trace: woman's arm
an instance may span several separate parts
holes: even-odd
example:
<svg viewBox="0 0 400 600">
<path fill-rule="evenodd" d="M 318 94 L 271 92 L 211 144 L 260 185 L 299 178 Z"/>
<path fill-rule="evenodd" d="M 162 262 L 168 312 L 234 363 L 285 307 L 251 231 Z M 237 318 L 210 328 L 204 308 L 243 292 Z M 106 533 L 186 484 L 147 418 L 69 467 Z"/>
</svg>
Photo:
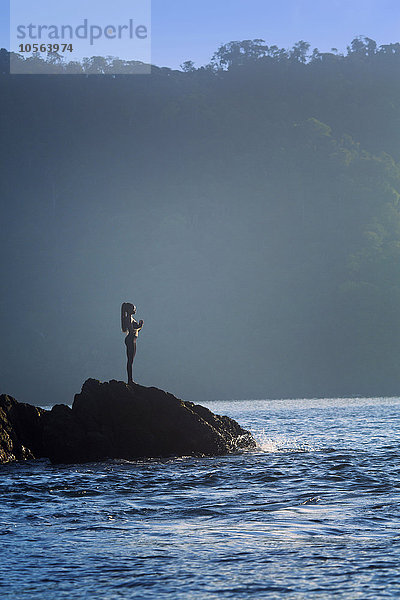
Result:
<svg viewBox="0 0 400 600">
<path fill-rule="evenodd" d="M 134 318 L 132 321 L 132 328 L 138 331 L 140 331 L 143 326 L 144 322 L 143 320 L 140 320 L 138 324 Z"/>
</svg>

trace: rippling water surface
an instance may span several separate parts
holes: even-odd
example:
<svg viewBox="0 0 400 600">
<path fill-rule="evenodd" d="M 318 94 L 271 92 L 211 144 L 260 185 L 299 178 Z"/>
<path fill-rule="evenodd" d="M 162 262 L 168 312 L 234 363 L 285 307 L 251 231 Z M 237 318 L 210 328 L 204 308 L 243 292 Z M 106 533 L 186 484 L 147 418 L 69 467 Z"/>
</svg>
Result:
<svg viewBox="0 0 400 600">
<path fill-rule="evenodd" d="M 220 458 L 155 460 L 136 463 L 117 461 L 76 466 L 56 467 L 45 461 L 7 465 L 0 467 L 0 598 L 27 599 L 175 599 L 322 598 L 400 598 L 400 399 L 345 399 L 337 400 L 250 401 L 208 403 L 212 411 L 231 416 L 253 432 L 260 446 L 256 451 Z"/>
</svg>

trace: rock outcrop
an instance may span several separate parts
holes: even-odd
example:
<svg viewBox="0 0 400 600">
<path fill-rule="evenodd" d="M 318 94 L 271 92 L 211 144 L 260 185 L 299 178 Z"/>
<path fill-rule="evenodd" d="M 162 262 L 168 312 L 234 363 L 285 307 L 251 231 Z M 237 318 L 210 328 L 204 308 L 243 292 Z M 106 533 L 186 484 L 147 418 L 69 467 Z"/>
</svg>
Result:
<svg viewBox="0 0 400 600">
<path fill-rule="evenodd" d="M 43 409 L 27 404 L 17 402 L 14 398 L 6 395 L 0 395 L 0 463 L 35 458 L 39 458 L 43 456 L 42 418 L 45 412 Z"/>
<path fill-rule="evenodd" d="M 103 460 L 109 458 L 134 459 L 176 456 L 215 456 L 254 447 L 256 443 L 249 432 L 241 428 L 237 422 L 225 416 L 218 416 L 202 406 L 180 400 L 170 394 L 156 388 L 147 388 L 139 385 L 129 386 L 122 382 L 112 381 L 105 383 L 90 379 L 84 383 L 81 393 L 75 396 L 72 409 L 65 405 L 56 405 L 49 411 L 19 403 L 7 396 L 0 396 L 0 462 L 47 456 L 53 463 L 78 463 Z"/>
</svg>

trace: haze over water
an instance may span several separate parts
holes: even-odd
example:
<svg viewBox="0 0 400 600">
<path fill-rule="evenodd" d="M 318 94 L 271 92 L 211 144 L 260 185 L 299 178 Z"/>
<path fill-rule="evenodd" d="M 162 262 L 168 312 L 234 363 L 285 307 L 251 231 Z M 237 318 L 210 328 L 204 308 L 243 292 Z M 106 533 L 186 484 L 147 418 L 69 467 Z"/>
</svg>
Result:
<svg viewBox="0 0 400 600">
<path fill-rule="evenodd" d="M 52 466 L 46 461 L 4 465 L 0 485 L 0 530 L 2 545 L 0 576 L 0 598 L 54 600 L 59 598 L 102 600 L 137 598 L 205 599 L 290 598 L 368 598 L 399 597 L 400 591 L 398 568 L 400 557 L 400 450 L 400 399 L 360 399 L 318 400 L 209 402 L 210 410 L 233 417 L 252 431 L 259 443 L 257 451 L 217 458 L 190 458 L 131 462 L 119 461 L 64 467 Z"/>
</svg>

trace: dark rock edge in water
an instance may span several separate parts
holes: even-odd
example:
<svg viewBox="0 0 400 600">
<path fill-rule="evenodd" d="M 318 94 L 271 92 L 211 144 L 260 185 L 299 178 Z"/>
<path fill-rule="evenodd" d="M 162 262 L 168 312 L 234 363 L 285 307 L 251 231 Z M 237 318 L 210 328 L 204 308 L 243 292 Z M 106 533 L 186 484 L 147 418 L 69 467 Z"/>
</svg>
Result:
<svg viewBox="0 0 400 600">
<path fill-rule="evenodd" d="M 153 387 L 148 388 L 137 384 L 130 386 L 115 380 L 103 383 L 89 378 L 83 385 L 80 394 L 75 395 L 72 409 L 65 405 L 56 405 L 49 411 L 27 404 L 20 403 L 10 396 L 0 395 L 0 463 L 38 458 L 49 458 L 52 463 L 79 463 L 115 459 L 125 459 L 129 460 L 177 456 L 216 456 L 256 447 L 256 443 L 251 434 L 229 417 L 216 415 L 203 406 L 181 400 L 169 393 Z"/>
</svg>

